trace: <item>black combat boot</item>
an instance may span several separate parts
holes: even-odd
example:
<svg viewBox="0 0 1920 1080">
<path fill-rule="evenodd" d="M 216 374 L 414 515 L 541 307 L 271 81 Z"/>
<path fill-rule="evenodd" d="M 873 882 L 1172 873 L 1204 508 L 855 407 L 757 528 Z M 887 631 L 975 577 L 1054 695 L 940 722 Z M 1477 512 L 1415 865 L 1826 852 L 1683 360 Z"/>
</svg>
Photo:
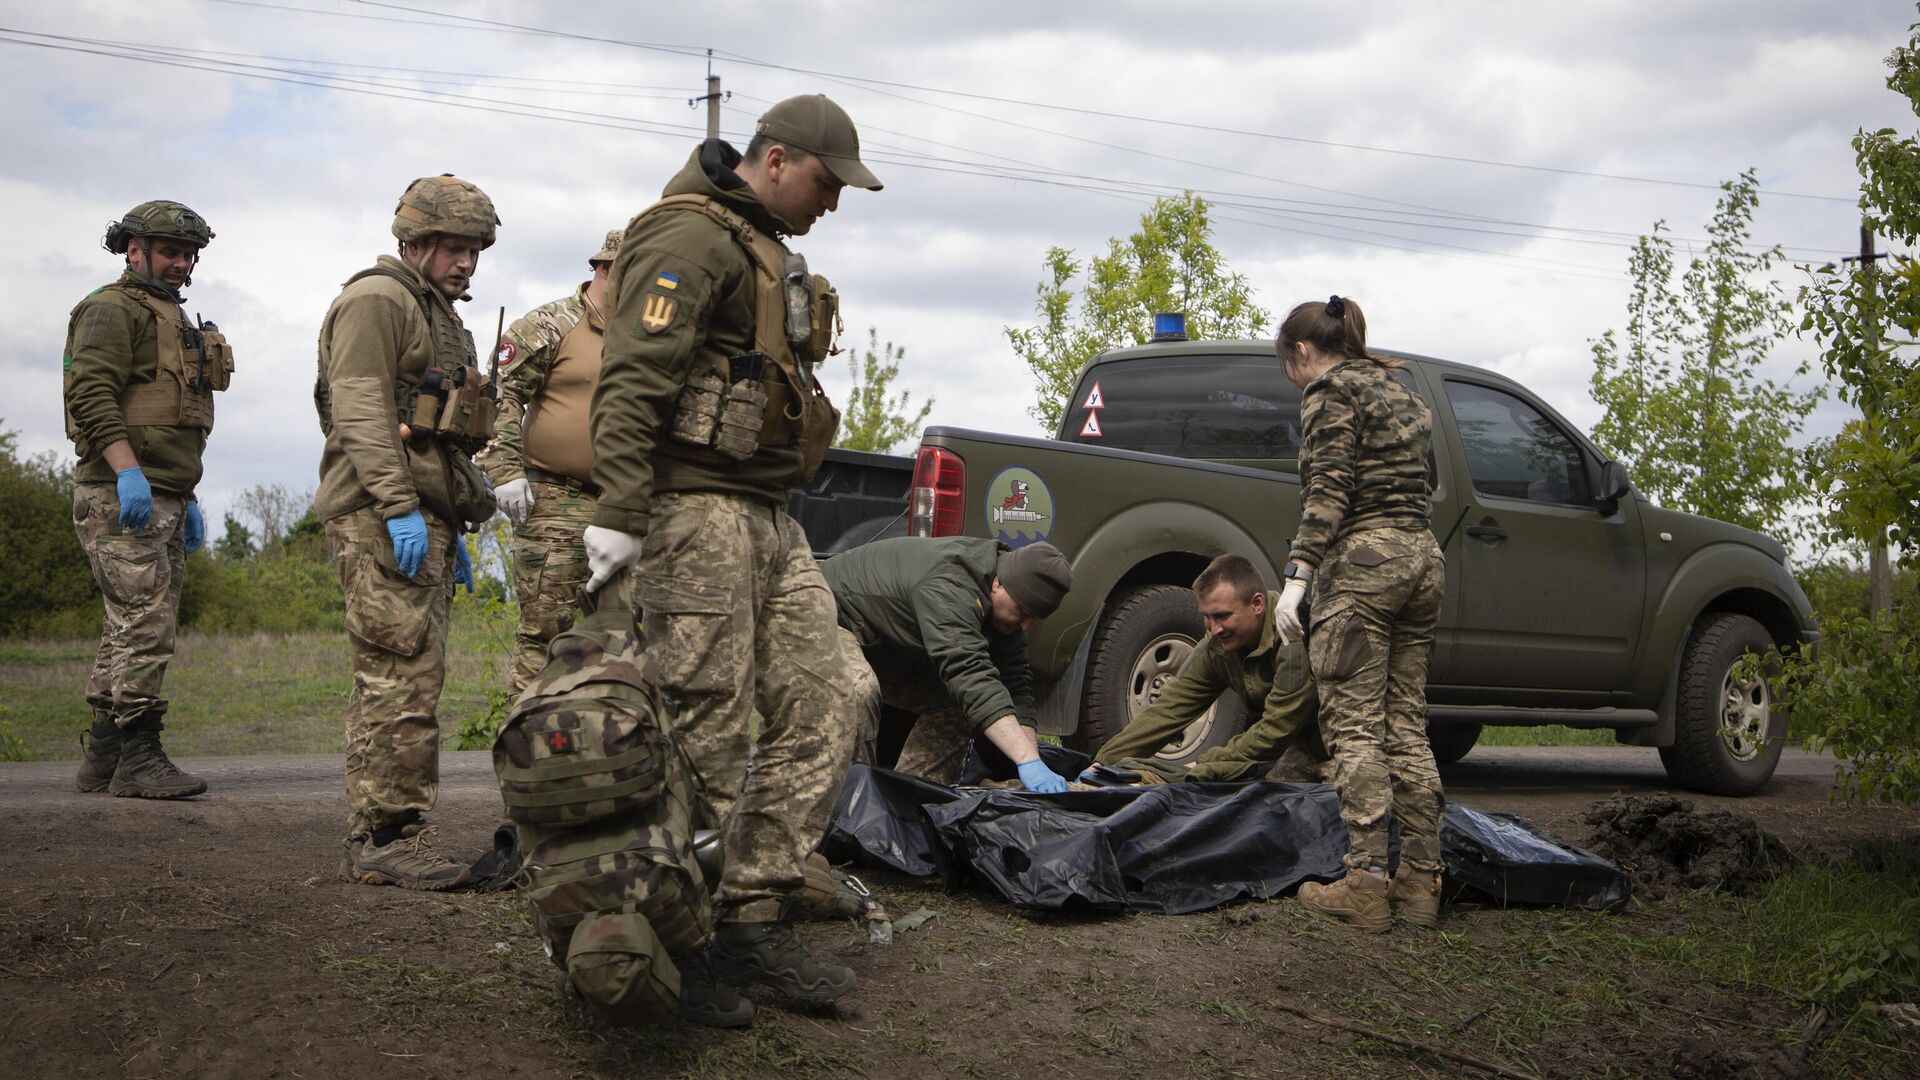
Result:
<svg viewBox="0 0 1920 1080">
<path fill-rule="evenodd" d="M 95 710 L 90 730 L 83 734 L 81 740 L 83 756 L 77 778 L 78 791 L 86 793 L 107 792 L 122 755 L 122 736 L 119 728 L 105 710 Z"/>
<path fill-rule="evenodd" d="M 208 786 L 204 780 L 182 771 L 170 761 L 161 745 L 160 734 L 164 726 L 158 713 L 146 713 L 121 728 L 120 759 L 108 790 L 116 796 L 168 799 L 191 797 L 205 792 Z"/>
<path fill-rule="evenodd" d="M 674 959 L 680 978 L 679 1012 L 682 1019 L 691 1024 L 719 1028 L 736 1028 L 749 1026 L 754 1019 L 755 1008 L 752 1002 L 717 976 L 708 948 L 703 948 L 696 953 Z"/>
<path fill-rule="evenodd" d="M 733 922 L 720 925 L 709 949 L 715 972 L 721 981 L 737 986 L 757 984 L 772 988 L 800 1002 L 828 1003 L 852 991 L 856 985 L 855 973 L 849 968 L 813 959 L 799 940 L 790 922 Z"/>
</svg>

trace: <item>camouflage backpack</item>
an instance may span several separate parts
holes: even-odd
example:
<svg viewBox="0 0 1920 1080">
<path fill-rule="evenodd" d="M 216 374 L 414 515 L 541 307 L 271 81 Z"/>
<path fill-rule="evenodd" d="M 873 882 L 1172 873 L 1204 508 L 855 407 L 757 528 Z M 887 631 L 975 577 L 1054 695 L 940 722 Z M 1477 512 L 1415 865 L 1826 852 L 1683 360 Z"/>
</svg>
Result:
<svg viewBox="0 0 1920 1080">
<path fill-rule="evenodd" d="M 681 987 L 675 959 L 693 953 L 711 930 L 710 897 L 693 853 L 697 790 L 693 769 L 664 729 L 665 706 L 644 663 L 630 610 L 599 610 L 551 642 L 549 662 L 516 703 L 496 738 L 492 755 L 508 817 L 517 825 L 524 862 L 522 877 L 536 929 L 574 987 L 600 1020 L 622 1026 L 650 1023 L 675 1013 Z"/>
</svg>

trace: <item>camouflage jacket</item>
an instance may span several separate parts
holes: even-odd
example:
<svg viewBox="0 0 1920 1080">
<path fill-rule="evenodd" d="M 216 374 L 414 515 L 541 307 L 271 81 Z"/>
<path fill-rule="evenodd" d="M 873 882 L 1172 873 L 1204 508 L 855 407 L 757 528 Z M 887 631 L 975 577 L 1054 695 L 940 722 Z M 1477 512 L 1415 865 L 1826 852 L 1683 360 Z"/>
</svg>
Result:
<svg viewBox="0 0 1920 1080">
<path fill-rule="evenodd" d="M 72 310 L 63 362 L 66 407 L 80 433 L 74 442 L 80 459 L 73 476 L 78 483 L 114 483 L 116 473 L 103 457 L 105 448 L 124 438 L 153 488 L 183 497 L 192 495 L 202 475 L 202 462 L 207 433 L 197 427 L 126 426 L 120 407 L 120 395 L 131 381 L 153 381 L 158 363 L 157 320 L 150 310 L 125 295 L 123 288 L 139 288 L 177 306 L 180 296 L 128 271 L 111 287 L 98 288 Z"/>
<path fill-rule="evenodd" d="M 494 437 L 476 458 L 495 487 L 525 475 L 523 428 L 527 407 L 538 397 L 553 367 L 560 341 L 586 316 L 586 283 L 582 283 L 573 295 L 541 305 L 515 321 L 506 329 L 503 339 L 496 346 L 500 370 L 498 378 L 498 410 Z"/>
<path fill-rule="evenodd" d="M 1344 534 L 1366 528 L 1426 528 L 1432 516 L 1428 459 L 1432 436 L 1432 414 L 1424 402 L 1382 366 L 1366 359 L 1345 359 L 1304 389 L 1301 410 L 1303 441 L 1300 462 L 1303 487 L 1301 522 L 1292 542 L 1290 558 L 1318 568 L 1330 543 Z"/>
</svg>

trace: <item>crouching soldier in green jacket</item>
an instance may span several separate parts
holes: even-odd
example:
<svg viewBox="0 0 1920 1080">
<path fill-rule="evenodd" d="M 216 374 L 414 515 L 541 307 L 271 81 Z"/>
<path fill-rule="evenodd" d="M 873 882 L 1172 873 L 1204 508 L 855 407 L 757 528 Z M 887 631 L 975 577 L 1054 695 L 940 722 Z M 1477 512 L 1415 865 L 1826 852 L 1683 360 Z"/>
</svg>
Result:
<svg viewBox="0 0 1920 1080">
<path fill-rule="evenodd" d="M 1276 778 L 1316 781 L 1327 755 L 1319 737 L 1316 694 L 1302 641 L 1283 642 L 1274 619 L 1278 595 L 1265 590 L 1260 572 L 1243 555 L 1227 554 L 1214 559 L 1192 586 L 1208 633 L 1177 676 L 1142 713 L 1096 752 L 1095 762 L 1142 773 L 1146 782 L 1260 779 L 1277 762 Z M 1253 722 L 1241 734 L 1185 763 L 1168 763 L 1152 757 L 1226 693 L 1238 694 Z"/>
<path fill-rule="evenodd" d="M 105 604 L 100 648 L 84 693 L 94 715 L 78 778 L 79 791 L 152 798 L 184 798 L 205 792 L 206 782 L 176 768 L 160 745 L 166 703 L 161 684 L 173 655 L 186 558 L 204 542 L 205 525 L 194 495 L 214 417 L 214 392 L 226 390 L 232 371 L 232 352 L 213 324 L 185 318 L 181 293 L 213 233 L 202 218 L 182 204 L 164 200 L 142 203 L 106 229 L 105 248 L 125 257 L 126 270 L 117 281 L 93 292 L 72 311 L 64 360 L 64 397 L 67 431 L 78 452 L 72 519 Z"/>
<path fill-rule="evenodd" d="M 1027 789 L 1042 792 L 1065 791 L 1065 781 L 1040 762 L 1025 630 L 1054 611 L 1071 587 L 1071 568 L 1057 548 L 1043 542 L 1011 550 L 989 538 L 957 537 L 936 539 L 898 538 L 873 542 L 827 559 L 822 568 L 835 597 L 843 645 L 849 657 L 863 655 L 867 664 L 856 666 L 857 692 L 867 711 L 861 758 L 870 761 L 882 703 L 918 714 L 896 768 L 943 784 L 955 782 L 974 734 L 982 734 L 1014 762 Z"/>
</svg>

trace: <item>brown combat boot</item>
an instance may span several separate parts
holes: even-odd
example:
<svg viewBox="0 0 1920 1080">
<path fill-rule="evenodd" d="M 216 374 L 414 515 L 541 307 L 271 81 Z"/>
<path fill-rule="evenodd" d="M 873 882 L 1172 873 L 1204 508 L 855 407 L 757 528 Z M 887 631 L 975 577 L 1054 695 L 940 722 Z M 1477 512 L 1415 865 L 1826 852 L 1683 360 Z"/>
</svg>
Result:
<svg viewBox="0 0 1920 1080">
<path fill-rule="evenodd" d="M 1386 932 L 1390 927 L 1389 884 L 1385 876 L 1350 868 L 1346 875 L 1332 884 L 1304 883 L 1297 893 L 1300 903 L 1309 909 L 1340 918 L 1367 932 L 1374 933 Z"/>
<path fill-rule="evenodd" d="M 89 731 L 81 735 L 83 755 L 77 778 L 78 791 L 86 793 L 104 792 L 108 790 L 121 758 L 122 746 L 121 732 L 108 713 L 96 709 Z"/>
<path fill-rule="evenodd" d="M 435 828 L 428 826 L 410 835 L 397 835 L 384 844 L 371 836 L 348 841 L 346 876 L 348 880 L 366 884 L 387 885 L 426 891 L 441 891 L 465 885 L 468 877 L 468 866 L 445 858 L 433 849 L 430 841 Z"/>
<path fill-rule="evenodd" d="M 1392 878 L 1389 890 L 1389 906 L 1411 924 L 1425 928 L 1437 928 L 1441 895 L 1441 876 L 1403 867 Z"/>
<path fill-rule="evenodd" d="M 167 756 L 161 745 L 160 735 L 164 725 L 159 715 L 148 712 L 124 725 L 120 732 L 120 757 L 109 785 L 109 792 L 116 796 L 165 799 L 186 798 L 204 793 L 208 787 L 204 780 L 180 770 Z"/>
</svg>

